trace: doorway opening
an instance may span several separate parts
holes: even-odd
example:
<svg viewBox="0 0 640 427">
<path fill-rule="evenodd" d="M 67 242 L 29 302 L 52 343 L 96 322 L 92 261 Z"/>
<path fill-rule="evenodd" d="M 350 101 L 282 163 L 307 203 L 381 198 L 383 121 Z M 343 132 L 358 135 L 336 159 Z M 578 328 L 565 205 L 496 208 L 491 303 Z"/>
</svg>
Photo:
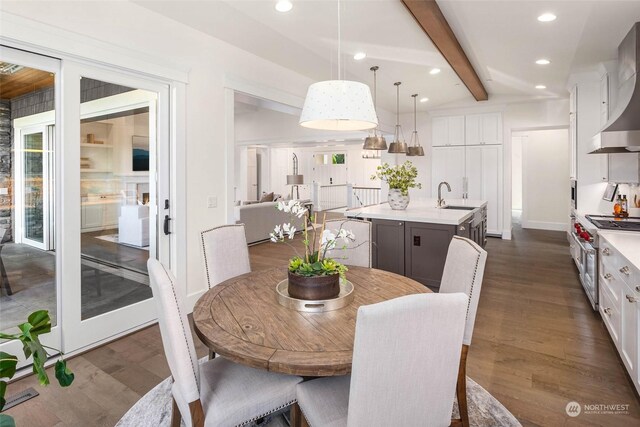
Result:
<svg viewBox="0 0 640 427">
<path fill-rule="evenodd" d="M 514 225 L 524 228 L 562 231 L 566 229 L 569 217 L 570 202 L 569 197 L 569 191 L 570 183 L 568 179 L 569 161 L 569 139 L 568 128 L 557 128 L 553 129 L 537 129 L 512 132 L 512 221 Z"/>
</svg>

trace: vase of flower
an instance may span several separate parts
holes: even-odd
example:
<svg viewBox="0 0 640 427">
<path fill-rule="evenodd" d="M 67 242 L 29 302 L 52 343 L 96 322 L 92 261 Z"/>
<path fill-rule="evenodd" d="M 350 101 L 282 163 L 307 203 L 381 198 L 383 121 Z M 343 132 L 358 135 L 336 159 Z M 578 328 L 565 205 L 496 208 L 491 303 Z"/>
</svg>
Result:
<svg viewBox="0 0 640 427">
<path fill-rule="evenodd" d="M 336 298 L 340 292 L 340 274 L 333 274 L 321 276 L 304 276 L 288 271 L 288 292 L 290 297 L 305 300 L 324 300 Z"/>
<path fill-rule="evenodd" d="M 401 189 L 389 189 L 388 196 L 388 202 L 390 207 L 394 210 L 402 210 L 406 209 L 410 201 L 409 195 L 403 195 Z"/>
<path fill-rule="evenodd" d="M 345 279 L 347 267 L 327 255 L 341 243 L 345 249 L 348 243 L 354 241 L 355 237 L 352 232 L 341 227 L 337 230 L 326 229 L 325 224 L 326 214 L 320 227 L 315 225 L 317 214 L 310 216 L 307 209 L 296 200 L 285 202 L 280 202 L 276 205 L 277 209 L 289 214 L 293 217 L 303 218 L 303 241 L 305 253 L 297 255 L 290 259 L 288 267 L 288 292 L 290 297 L 303 300 L 323 300 L 335 298 L 340 294 L 340 279 Z M 296 229 L 291 223 L 276 225 L 270 236 L 271 242 L 286 242 L 294 238 Z M 307 231 L 311 228 L 312 232 Z"/>
<path fill-rule="evenodd" d="M 371 176 L 371 180 L 379 179 L 387 183 L 389 187 L 388 198 L 388 202 L 390 207 L 395 210 L 402 210 L 406 209 L 410 201 L 409 192 L 409 188 L 421 188 L 421 184 L 416 181 L 418 172 L 416 168 L 409 160 L 400 165 L 391 166 L 387 163 L 378 166 L 375 174 Z"/>
</svg>

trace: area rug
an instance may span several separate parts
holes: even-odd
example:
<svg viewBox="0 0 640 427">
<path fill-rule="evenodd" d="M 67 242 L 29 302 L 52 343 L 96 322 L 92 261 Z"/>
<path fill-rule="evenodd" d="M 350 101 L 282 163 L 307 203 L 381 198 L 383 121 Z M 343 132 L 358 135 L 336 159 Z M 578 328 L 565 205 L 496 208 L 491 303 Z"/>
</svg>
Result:
<svg viewBox="0 0 640 427">
<path fill-rule="evenodd" d="M 148 246 L 142 247 L 137 246 L 119 242 L 119 235 L 117 234 L 109 234 L 107 235 L 95 236 L 95 238 L 106 241 L 118 244 L 136 249 L 144 250 L 149 251 L 149 247 Z"/>
<path fill-rule="evenodd" d="M 164 426 L 169 426 L 171 418 L 171 378 L 167 378 L 141 398 L 122 418 L 115 427 Z M 467 377 L 469 414 L 471 426 L 487 427 L 492 426 L 517 427 L 521 426 L 518 420 L 496 399 L 482 387 L 471 379 Z M 253 424 L 253 426 L 284 427 L 289 426 L 284 417 L 288 417 L 288 413 L 276 413 L 264 419 L 260 424 Z M 452 418 L 458 418 L 458 409 L 455 403 Z"/>
</svg>

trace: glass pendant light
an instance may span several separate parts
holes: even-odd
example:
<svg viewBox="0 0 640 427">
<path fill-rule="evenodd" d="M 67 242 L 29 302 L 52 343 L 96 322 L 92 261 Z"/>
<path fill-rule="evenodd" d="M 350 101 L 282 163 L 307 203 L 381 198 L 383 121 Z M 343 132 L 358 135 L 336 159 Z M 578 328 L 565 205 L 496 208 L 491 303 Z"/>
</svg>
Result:
<svg viewBox="0 0 640 427">
<path fill-rule="evenodd" d="M 338 0 L 338 80 L 330 80 L 315 83 L 309 86 L 299 122 L 301 126 L 314 129 L 346 131 L 365 130 L 373 129 L 379 125 L 369 86 L 360 82 L 342 80 L 341 57 L 341 19 L 340 0 Z"/>
<path fill-rule="evenodd" d="M 413 94 L 412 96 L 414 99 L 414 130 L 411 135 L 410 144 L 407 149 L 407 156 L 424 156 L 424 148 L 420 145 L 418 136 L 417 127 L 417 98 L 418 94 Z"/>
<path fill-rule="evenodd" d="M 399 122 L 399 87 L 401 84 L 401 82 L 397 82 L 393 84 L 397 87 L 397 115 L 393 142 L 389 146 L 388 153 L 397 154 L 403 154 L 407 152 L 407 145 L 404 141 L 404 137 L 401 126 Z M 402 138 L 402 141 L 399 139 Z"/>
<path fill-rule="evenodd" d="M 382 134 L 378 135 L 378 131 L 377 127 L 373 129 L 373 134 L 368 136 L 365 140 L 363 147 L 364 150 L 387 150 L 387 144 L 385 139 Z M 369 69 L 373 71 L 374 77 L 374 86 L 373 97 L 374 109 L 376 109 L 376 116 L 377 114 L 377 82 L 376 73 L 379 68 L 378 66 L 374 66 Z"/>
</svg>

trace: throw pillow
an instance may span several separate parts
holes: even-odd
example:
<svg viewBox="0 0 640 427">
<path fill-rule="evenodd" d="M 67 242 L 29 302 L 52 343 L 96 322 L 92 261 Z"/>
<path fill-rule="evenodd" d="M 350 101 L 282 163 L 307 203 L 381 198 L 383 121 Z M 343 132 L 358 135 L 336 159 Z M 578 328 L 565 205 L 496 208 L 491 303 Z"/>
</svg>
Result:
<svg viewBox="0 0 640 427">
<path fill-rule="evenodd" d="M 263 193 L 263 194 L 259 202 L 261 203 L 264 202 L 272 202 L 274 199 L 274 193 L 272 192 L 270 193 Z"/>
</svg>

